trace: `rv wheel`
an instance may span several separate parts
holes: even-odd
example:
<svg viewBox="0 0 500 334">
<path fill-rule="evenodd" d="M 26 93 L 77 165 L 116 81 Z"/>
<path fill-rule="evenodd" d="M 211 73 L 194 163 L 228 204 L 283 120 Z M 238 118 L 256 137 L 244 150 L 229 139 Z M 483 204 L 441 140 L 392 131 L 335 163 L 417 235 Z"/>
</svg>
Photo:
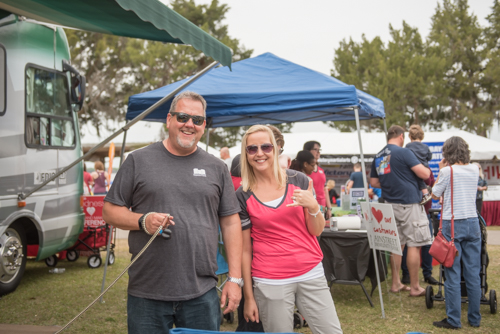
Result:
<svg viewBox="0 0 500 334">
<path fill-rule="evenodd" d="M 0 296 L 13 292 L 19 284 L 22 278 L 26 264 L 26 257 L 25 255 L 27 251 L 26 240 L 24 230 L 21 225 L 13 224 L 6 230 L 4 234 L 0 236 Z"/>
<path fill-rule="evenodd" d="M 57 265 L 58 261 L 58 257 L 56 255 L 52 255 L 45 259 L 45 262 L 47 266 L 51 267 L 55 267 Z"/>
</svg>

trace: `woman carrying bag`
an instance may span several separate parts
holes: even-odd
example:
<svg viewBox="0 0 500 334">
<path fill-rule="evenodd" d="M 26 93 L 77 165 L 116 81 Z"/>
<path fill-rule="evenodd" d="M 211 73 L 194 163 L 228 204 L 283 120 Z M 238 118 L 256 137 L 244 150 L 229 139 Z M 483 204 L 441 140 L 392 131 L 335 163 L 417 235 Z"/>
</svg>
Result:
<svg viewBox="0 0 500 334">
<path fill-rule="evenodd" d="M 455 329 L 461 328 L 461 288 L 460 283 L 462 274 L 465 280 L 468 299 L 468 321 L 470 326 L 479 328 L 481 319 L 480 308 L 481 287 L 480 282 L 480 269 L 481 233 L 475 204 L 476 200 L 477 182 L 479 174 L 478 166 L 470 164 L 470 151 L 467 143 L 461 137 L 451 137 L 443 145 L 443 159 L 439 164 L 440 170 L 438 178 L 432 190 L 432 198 L 437 199 L 443 195 L 442 228 L 442 233 L 448 241 L 452 239 L 452 216 L 454 220 L 453 225 L 454 241 L 458 254 L 450 268 L 444 267 L 445 278 L 446 308 L 447 318 L 433 323 L 433 325 L 440 328 Z M 463 264 L 463 273 L 461 273 L 461 260 Z"/>
</svg>

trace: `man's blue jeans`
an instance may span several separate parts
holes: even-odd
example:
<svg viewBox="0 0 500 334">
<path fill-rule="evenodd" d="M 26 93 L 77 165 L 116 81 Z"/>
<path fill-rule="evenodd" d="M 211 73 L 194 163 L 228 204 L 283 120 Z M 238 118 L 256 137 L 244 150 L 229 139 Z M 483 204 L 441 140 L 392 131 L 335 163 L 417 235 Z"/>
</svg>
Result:
<svg viewBox="0 0 500 334">
<path fill-rule="evenodd" d="M 201 296 L 191 300 L 175 302 L 154 300 L 135 297 L 129 294 L 127 303 L 128 325 L 128 333 L 131 334 L 167 334 L 173 326 L 194 329 L 219 331 L 221 315 L 219 300 L 216 287 Z"/>
<path fill-rule="evenodd" d="M 429 253 L 430 247 L 432 245 L 421 246 L 421 266 L 424 278 L 428 278 L 428 277 L 432 276 L 432 261 L 433 261 L 432 257 Z M 401 263 L 401 267 L 403 276 L 409 277 L 409 273 L 406 262 L 407 252 L 407 247 L 404 247 L 403 254 Z M 431 219 L 429 214 L 427 214 L 429 221 L 429 227 L 432 236 L 433 234 L 433 229 Z"/>
<path fill-rule="evenodd" d="M 454 262 L 452 268 L 444 268 L 445 279 L 445 297 L 446 311 L 448 318 L 448 323 L 456 327 L 461 327 L 461 260 L 463 265 L 463 276 L 466 284 L 468 303 L 468 320 L 471 326 L 479 326 L 481 321 L 480 308 L 481 286 L 480 287 L 481 239 L 480 228 L 478 218 L 459 219 L 454 221 L 454 231 L 455 245 L 459 253 Z M 450 220 L 443 220 L 442 233 L 450 241 L 451 224 Z"/>
</svg>

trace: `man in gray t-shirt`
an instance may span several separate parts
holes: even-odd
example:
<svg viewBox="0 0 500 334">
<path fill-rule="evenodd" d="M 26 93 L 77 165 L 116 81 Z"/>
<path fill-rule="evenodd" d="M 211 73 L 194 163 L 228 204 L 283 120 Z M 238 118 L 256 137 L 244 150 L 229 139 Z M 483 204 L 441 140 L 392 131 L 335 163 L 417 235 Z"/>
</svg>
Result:
<svg viewBox="0 0 500 334">
<path fill-rule="evenodd" d="M 224 313 L 235 311 L 240 301 L 242 237 L 241 225 L 238 214 L 240 210 L 228 170 L 223 161 L 198 148 L 197 144 L 204 131 L 206 102 L 200 95 L 190 92 L 182 92 L 174 100 L 166 120 L 170 138 L 131 153 L 121 167 L 105 200 L 103 215 L 106 222 L 118 228 L 129 230 L 129 249 L 134 259 L 160 225 L 169 224 L 173 235 L 169 241 L 158 236 L 129 270 L 128 300 L 127 305 L 129 333 L 166 333 L 172 326 L 218 331 L 220 324 L 220 306 L 216 289 L 218 231 L 220 227 L 226 249 L 230 278 L 222 290 L 221 303 L 227 306 Z M 168 212 L 172 217 L 169 221 L 164 222 Z"/>
</svg>

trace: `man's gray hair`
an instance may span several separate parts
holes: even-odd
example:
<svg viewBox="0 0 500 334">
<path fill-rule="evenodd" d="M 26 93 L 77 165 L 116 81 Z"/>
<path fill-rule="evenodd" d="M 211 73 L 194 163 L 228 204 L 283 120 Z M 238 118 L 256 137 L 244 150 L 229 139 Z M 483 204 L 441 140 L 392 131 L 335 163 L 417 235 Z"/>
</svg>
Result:
<svg viewBox="0 0 500 334">
<path fill-rule="evenodd" d="M 202 103 L 204 115 L 206 118 L 206 108 L 207 104 L 205 100 L 200 94 L 190 91 L 184 91 L 177 95 L 176 95 L 171 104 L 171 106 L 169 112 L 175 112 L 178 101 L 182 99 L 190 99 L 194 101 L 198 101 Z"/>
</svg>

